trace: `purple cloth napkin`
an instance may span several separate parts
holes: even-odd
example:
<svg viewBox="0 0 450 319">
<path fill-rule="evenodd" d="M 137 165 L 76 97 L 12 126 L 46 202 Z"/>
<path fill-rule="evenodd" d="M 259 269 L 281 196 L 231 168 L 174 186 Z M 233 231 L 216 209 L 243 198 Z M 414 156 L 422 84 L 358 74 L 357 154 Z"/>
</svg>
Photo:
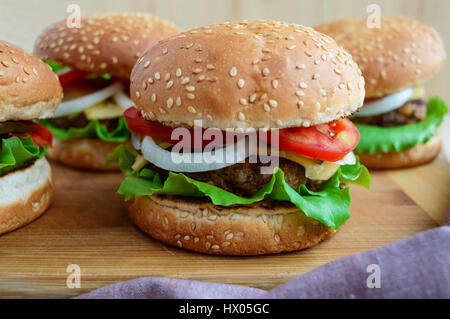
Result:
<svg viewBox="0 0 450 319">
<path fill-rule="evenodd" d="M 395 242 L 389 245 L 333 261 L 268 291 L 243 286 L 173 279 L 162 277 L 149 277 L 141 278 L 106 286 L 76 298 L 137 298 L 142 299 L 155 298 L 166 298 L 195 299 L 218 298 L 240 299 L 253 298 L 409 298 L 450 298 L 450 226 L 443 226 L 416 235 L 412 237 Z"/>
</svg>

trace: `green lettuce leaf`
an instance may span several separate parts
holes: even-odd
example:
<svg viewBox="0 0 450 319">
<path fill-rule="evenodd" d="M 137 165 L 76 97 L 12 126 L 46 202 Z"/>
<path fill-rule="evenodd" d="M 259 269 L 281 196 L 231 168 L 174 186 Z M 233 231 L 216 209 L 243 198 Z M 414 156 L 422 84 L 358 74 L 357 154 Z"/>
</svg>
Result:
<svg viewBox="0 0 450 319">
<path fill-rule="evenodd" d="M 360 133 L 360 142 L 355 150 L 360 153 L 367 153 L 371 154 L 378 152 L 402 151 L 410 148 L 419 143 L 427 143 L 436 132 L 448 110 L 445 102 L 438 97 L 432 97 L 427 103 L 427 115 L 424 121 L 418 123 L 394 127 L 380 127 L 372 125 L 359 124 L 355 124 Z"/>
<path fill-rule="evenodd" d="M 306 215 L 315 219 L 329 227 L 338 228 L 349 218 L 350 195 L 349 188 L 342 188 L 343 183 L 352 182 L 368 188 L 370 184 L 370 177 L 367 169 L 357 161 L 354 165 L 347 165 L 341 166 L 332 178 L 317 192 L 309 191 L 305 185 L 301 185 L 298 190 L 295 190 L 285 182 L 283 170 L 275 168 L 272 178 L 259 192 L 249 198 L 239 196 L 215 186 L 189 178 L 183 174 L 171 172 L 165 181 L 161 181 L 159 174 L 147 168 L 135 171 L 131 168 L 138 153 L 129 151 L 121 145 L 110 154 L 108 162 L 116 161 L 126 176 L 118 191 L 119 194 L 124 195 L 126 200 L 136 196 L 141 196 L 159 194 L 193 197 L 208 197 L 216 205 L 227 206 L 241 204 L 251 204 L 265 199 L 285 201 L 289 201 L 302 210 Z"/>
<path fill-rule="evenodd" d="M 25 163 L 25 162 L 34 158 L 42 158 L 45 154 L 48 147 L 42 147 L 35 145 L 31 137 L 19 137 L 16 136 L 7 138 L 1 140 L 2 145 L 0 155 L 0 176 L 19 167 Z"/>
<path fill-rule="evenodd" d="M 50 60 L 46 60 L 45 63 L 49 65 L 51 67 L 52 71 L 56 73 L 63 70 L 67 69 L 68 68 L 59 64 L 55 61 Z"/>
<path fill-rule="evenodd" d="M 58 127 L 52 124 L 50 120 L 39 120 L 38 122 L 42 125 L 49 129 L 55 137 L 61 140 L 75 139 L 86 138 L 98 138 L 104 141 L 109 142 L 116 142 L 121 143 L 126 141 L 130 138 L 131 134 L 127 127 L 126 121 L 124 117 L 118 118 L 118 125 L 113 131 L 109 132 L 106 125 L 101 124 L 99 120 L 91 120 L 85 127 L 81 128 L 75 128 L 73 127 L 66 129 Z"/>
</svg>

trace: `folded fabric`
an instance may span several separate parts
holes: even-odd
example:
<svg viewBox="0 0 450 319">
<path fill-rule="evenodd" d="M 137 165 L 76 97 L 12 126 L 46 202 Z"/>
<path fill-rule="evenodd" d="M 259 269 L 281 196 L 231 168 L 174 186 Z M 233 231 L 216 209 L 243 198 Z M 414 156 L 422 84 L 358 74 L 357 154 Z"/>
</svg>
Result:
<svg viewBox="0 0 450 319">
<path fill-rule="evenodd" d="M 111 298 L 156 299 L 163 298 L 196 299 L 219 298 L 236 299 L 259 298 L 413 298 L 450 298 L 450 226 L 442 226 L 390 244 L 386 246 L 336 260 L 289 281 L 269 291 L 243 286 L 183 280 L 160 277 L 150 277 L 140 278 L 107 286 L 77 297 L 86 299 L 97 298 Z"/>
</svg>

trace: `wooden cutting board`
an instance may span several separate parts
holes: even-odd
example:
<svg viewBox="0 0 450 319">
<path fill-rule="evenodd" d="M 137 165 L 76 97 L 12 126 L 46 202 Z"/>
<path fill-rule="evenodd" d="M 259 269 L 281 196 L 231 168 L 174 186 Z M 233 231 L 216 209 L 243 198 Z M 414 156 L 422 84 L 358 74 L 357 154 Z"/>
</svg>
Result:
<svg viewBox="0 0 450 319">
<path fill-rule="evenodd" d="M 123 198 L 114 193 L 123 178 L 120 173 L 92 173 L 75 171 L 58 165 L 53 165 L 56 190 L 55 202 L 47 213 L 30 225 L 0 237 L 0 297 L 68 297 L 77 295 L 105 285 L 142 276 L 164 276 L 205 281 L 239 284 L 268 289 L 338 258 L 382 246 L 442 224 L 450 208 L 450 165 L 441 157 L 433 163 L 417 168 L 385 172 L 372 172 L 372 187 L 370 191 L 357 186 L 352 187 L 351 217 L 335 236 L 315 247 L 299 252 L 257 257 L 227 257 L 199 254 L 164 245 L 152 239 L 134 227 L 128 218 Z M 78 264 L 81 270 L 81 288 L 68 289 L 66 285 L 68 264 Z"/>
</svg>

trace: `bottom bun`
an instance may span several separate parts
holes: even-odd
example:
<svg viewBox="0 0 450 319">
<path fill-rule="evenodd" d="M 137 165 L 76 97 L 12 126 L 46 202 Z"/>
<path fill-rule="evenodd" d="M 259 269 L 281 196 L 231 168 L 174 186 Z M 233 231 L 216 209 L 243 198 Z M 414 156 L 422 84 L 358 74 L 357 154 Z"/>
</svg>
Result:
<svg viewBox="0 0 450 319">
<path fill-rule="evenodd" d="M 80 139 L 72 139 L 64 141 L 54 138 L 52 148 L 49 149 L 47 153 L 47 158 L 74 168 L 87 170 L 108 171 L 115 171 L 120 169 L 117 163 L 111 163 L 110 165 L 106 165 L 107 156 L 121 143 L 116 143 L 106 142 L 99 139 L 90 138 Z M 129 146 L 131 149 L 131 142 L 128 141 Z"/>
<path fill-rule="evenodd" d="M 417 144 L 413 147 L 404 151 L 399 152 L 377 153 L 371 154 L 361 153 L 357 153 L 361 163 L 370 169 L 391 169 L 411 167 L 423 164 L 432 161 L 440 153 L 442 141 L 441 137 L 438 135 L 434 135 L 426 144 Z"/>
<path fill-rule="evenodd" d="M 132 220 L 140 229 L 156 239 L 173 246 L 204 253 L 222 255 L 258 255 L 285 252 L 303 249 L 313 246 L 335 233 L 330 228 L 307 216 L 297 208 L 285 202 L 273 201 L 265 201 L 250 205 L 238 205 L 230 207 L 217 206 L 205 200 L 172 196 L 138 196 L 129 201 L 129 214 Z"/>
<path fill-rule="evenodd" d="M 31 166 L 8 173 L 0 178 L 0 234 L 12 231 L 31 222 L 45 212 L 53 200 L 53 188 L 51 168 L 47 160 L 44 158 L 35 161 Z"/>
</svg>

